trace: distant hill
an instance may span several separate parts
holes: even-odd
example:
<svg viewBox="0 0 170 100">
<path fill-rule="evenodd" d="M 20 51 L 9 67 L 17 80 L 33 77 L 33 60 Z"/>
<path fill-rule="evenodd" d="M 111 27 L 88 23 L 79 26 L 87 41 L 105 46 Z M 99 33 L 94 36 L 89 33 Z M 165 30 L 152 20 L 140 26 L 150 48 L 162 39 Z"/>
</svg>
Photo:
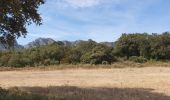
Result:
<svg viewBox="0 0 170 100">
<path fill-rule="evenodd" d="M 100 43 L 106 45 L 110 47 L 114 47 L 115 46 L 115 42 L 102 42 Z"/>
<path fill-rule="evenodd" d="M 38 47 L 39 46 L 52 44 L 56 42 L 56 41 L 50 38 L 39 38 L 31 42 L 24 46 L 24 48 L 29 48 Z"/>
<path fill-rule="evenodd" d="M 64 40 L 66 41 L 60 41 L 63 42 L 64 45 L 66 46 L 70 46 L 74 44 L 74 42 L 68 41 Z"/>
<path fill-rule="evenodd" d="M 56 41 L 50 38 L 39 38 L 31 42 L 24 46 L 24 48 L 31 48 L 40 46 L 45 45 L 49 45 L 55 43 L 57 43 L 61 45 L 69 46 L 76 45 L 82 42 L 87 42 L 83 40 L 70 41 L 64 40 L 66 41 Z M 102 44 L 106 45 L 110 47 L 114 47 L 114 44 L 116 43 L 112 42 L 99 42 Z"/>
</svg>

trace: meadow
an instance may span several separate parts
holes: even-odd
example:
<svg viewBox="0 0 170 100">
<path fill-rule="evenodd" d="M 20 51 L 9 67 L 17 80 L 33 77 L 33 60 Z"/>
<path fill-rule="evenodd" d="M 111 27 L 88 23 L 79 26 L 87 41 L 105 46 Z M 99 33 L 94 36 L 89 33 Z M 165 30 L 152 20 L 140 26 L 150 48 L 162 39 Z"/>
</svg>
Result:
<svg viewBox="0 0 170 100">
<path fill-rule="evenodd" d="M 0 87 L 4 88 L 0 90 L 0 100 L 170 100 L 170 86 L 169 88 L 170 80 L 169 82 L 170 76 L 170 66 L 169 62 L 148 62 L 143 64 L 130 62 L 125 62 L 123 63 L 117 63 L 110 65 L 70 65 L 50 66 L 30 67 L 14 69 L 10 68 L 2 68 L 0 74 Z"/>
</svg>

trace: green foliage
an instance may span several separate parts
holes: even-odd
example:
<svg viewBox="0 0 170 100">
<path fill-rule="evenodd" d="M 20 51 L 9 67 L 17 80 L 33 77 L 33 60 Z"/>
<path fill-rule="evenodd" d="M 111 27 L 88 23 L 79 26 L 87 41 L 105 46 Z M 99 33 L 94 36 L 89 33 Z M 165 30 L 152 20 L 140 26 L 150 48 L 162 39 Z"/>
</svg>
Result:
<svg viewBox="0 0 170 100">
<path fill-rule="evenodd" d="M 159 59 L 157 60 L 162 59 L 170 59 L 170 34 L 166 32 L 160 35 L 155 34 L 153 35 L 152 36 L 150 40 L 151 42 L 151 58 L 155 59 Z"/>
<path fill-rule="evenodd" d="M 126 56 L 128 58 L 131 56 L 138 56 L 142 55 L 147 56 L 147 51 L 146 54 L 144 50 L 148 49 L 147 48 L 148 43 L 145 42 L 148 42 L 147 34 L 123 34 L 117 42 L 116 45 L 115 49 L 120 56 Z"/>
<path fill-rule="evenodd" d="M 69 55 L 69 62 L 73 64 L 75 64 L 80 63 L 80 59 L 82 55 L 80 51 L 76 49 L 75 49 L 71 50 L 71 51 Z"/>
<path fill-rule="evenodd" d="M 90 63 L 97 64 L 102 64 L 103 61 L 108 62 L 105 64 L 110 64 L 114 61 L 114 57 L 112 54 L 112 52 L 113 48 L 102 44 L 97 43 L 91 40 L 87 40 L 89 41 L 81 41 L 75 45 L 71 46 L 64 46 L 63 43 L 56 43 L 49 45 L 32 48 L 28 49 L 20 50 L 21 51 L 5 52 L 1 53 L 0 58 L 0 62 L 1 66 L 17 67 L 34 66 L 38 66 L 45 65 L 45 66 L 49 65 L 68 64 L 77 64 L 81 63 L 90 64 Z"/>
<path fill-rule="evenodd" d="M 113 58 L 114 58 L 112 54 L 111 55 L 112 51 L 112 48 L 105 46 L 107 45 L 98 44 L 97 46 L 92 49 L 91 58 L 92 62 L 91 60 L 91 64 L 102 64 L 103 61 L 107 61 L 110 65 L 111 62 L 113 62 Z"/>
<path fill-rule="evenodd" d="M 9 59 L 8 64 L 8 66 L 18 67 L 22 67 L 22 63 L 19 58 L 20 57 L 13 56 Z"/>
<path fill-rule="evenodd" d="M 108 65 L 110 63 L 107 61 L 102 61 L 103 66 L 104 65 Z"/>
<path fill-rule="evenodd" d="M 129 58 L 129 60 L 137 63 L 143 63 L 147 62 L 147 59 L 143 57 L 139 56 L 141 57 L 133 56 Z"/>
<path fill-rule="evenodd" d="M 43 63 L 43 65 L 46 65 L 44 66 L 50 65 L 50 59 L 45 59 Z"/>
<path fill-rule="evenodd" d="M 31 59 L 30 59 L 26 57 L 21 57 L 23 58 L 20 58 L 23 65 L 22 67 L 25 66 L 34 66 Z"/>
<path fill-rule="evenodd" d="M 0 58 L 0 64 L 1 66 L 5 66 L 5 68 L 8 64 L 9 58 L 10 60 L 11 54 L 9 53 L 4 53 Z"/>
<path fill-rule="evenodd" d="M 129 59 L 129 57 L 134 56 L 141 57 L 139 56 L 149 59 L 154 59 L 161 60 L 170 59 L 170 34 L 169 32 L 165 32 L 165 33 L 159 35 L 157 34 L 152 34 L 150 35 L 146 33 L 141 34 L 135 33 L 137 34 L 123 34 L 116 43 L 116 45 L 114 49 L 114 54 L 118 56 L 124 57 L 128 57 L 126 58 Z"/>
<path fill-rule="evenodd" d="M 15 45 L 14 44 L 15 39 L 23 35 L 24 37 L 27 33 L 27 31 L 26 26 L 32 24 L 30 23 L 35 23 L 36 25 L 40 25 L 41 23 L 41 18 L 39 12 L 38 14 L 38 9 L 41 4 L 44 4 L 44 0 L 0 0 L 0 36 L 1 34 L 0 41 L 1 43 L 6 44 L 9 46 Z"/>
<path fill-rule="evenodd" d="M 59 65 L 61 63 L 58 61 L 54 60 L 50 60 L 50 65 Z"/>
<path fill-rule="evenodd" d="M 170 34 L 167 32 L 159 35 L 157 34 L 149 34 L 145 33 L 141 34 L 136 33 L 134 34 L 124 34 L 120 37 L 116 43 L 114 48 L 103 44 L 97 43 L 96 42 L 92 40 L 84 41 L 78 41 L 75 45 L 67 46 L 60 42 L 49 45 L 37 47 L 33 48 L 10 52 L 6 51 L 7 52 L 1 52 L 0 55 L 0 65 L 2 66 L 17 67 L 34 66 L 49 65 L 70 64 L 111 64 L 118 60 L 117 59 L 129 60 L 135 62 L 139 63 L 143 63 L 150 59 L 157 60 L 170 60 Z"/>
<path fill-rule="evenodd" d="M 91 52 L 89 52 L 85 53 L 85 54 L 80 57 L 82 58 L 80 58 L 82 63 L 85 64 L 89 64 L 91 60 Z"/>
</svg>

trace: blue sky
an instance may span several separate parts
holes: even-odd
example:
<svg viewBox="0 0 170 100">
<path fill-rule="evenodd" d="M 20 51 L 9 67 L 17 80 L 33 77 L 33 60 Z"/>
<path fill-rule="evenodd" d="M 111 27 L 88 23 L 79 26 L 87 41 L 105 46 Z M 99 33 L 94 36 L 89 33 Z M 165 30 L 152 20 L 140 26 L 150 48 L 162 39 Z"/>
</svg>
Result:
<svg viewBox="0 0 170 100">
<path fill-rule="evenodd" d="M 120 37 L 122 33 L 127 32 L 125 33 L 136 32 L 148 32 L 150 33 L 155 32 L 162 33 L 160 32 L 170 31 L 170 10 L 169 3 L 170 5 L 170 0 L 46 0 L 46 3 L 40 7 L 39 12 L 43 19 L 43 25 L 39 26 L 32 25 L 28 27 L 28 34 L 25 38 L 19 37 L 18 42 L 23 45 L 40 37 L 48 38 L 52 38 L 56 40 L 68 40 L 72 41 L 77 40 L 83 40 L 92 39 L 98 42 L 105 41 L 116 41 Z"/>
</svg>

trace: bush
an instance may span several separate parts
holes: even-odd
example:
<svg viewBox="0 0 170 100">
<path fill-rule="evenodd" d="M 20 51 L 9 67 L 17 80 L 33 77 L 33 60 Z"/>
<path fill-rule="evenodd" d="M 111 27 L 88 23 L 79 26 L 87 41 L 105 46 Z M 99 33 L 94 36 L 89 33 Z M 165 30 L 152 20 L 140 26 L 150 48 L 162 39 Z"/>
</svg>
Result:
<svg viewBox="0 0 170 100">
<path fill-rule="evenodd" d="M 44 66 L 50 65 L 51 61 L 50 63 L 50 59 L 45 59 L 43 64 L 46 65 Z"/>
<path fill-rule="evenodd" d="M 90 62 L 91 65 L 96 65 L 97 64 L 97 60 L 96 59 L 92 59 Z"/>
<path fill-rule="evenodd" d="M 50 65 L 59 65 L 60 63 L 60 62 L 56 60 L 46 59 L 43 61 L 43 65 L 47 66 Z"/>
<path fill-rule="evenodd" d="M 81 63 L 85 64 L 89 64 L 91 61 L 90 62 L 91 58 L 91 54 L 92 53 L 88 52 L 84 54 L 83 54 L 80 59 Z"/>
<path fill-rule="evenodd" d="M 102 61 L 103 66 L 104 65 L 108 65 L 110 63 L 107 61 Z"/>
<path fill-rule="evenodd" d="M 21 61 L 19 56 L 17 55 L 11 55 L 13 56 L 9 59 L 8 64 L 8 66 L 13 67 L 24 67 L 24 65 L 22 61 Z"/>
<path fill-rule="evenodd" d="M 142 57 L 133 56 L 129 58 L 129 60 L 135 62 L 139 63 L 143 63 L 147 62 L 147 59 L 143 57 Z"/>
<path fill-rule="evenodd" d="M 0 66 L 6 66 L 4 67 L 8 66 L 8 62 L 10 58 L 11 57 L 7 55 L 3 55 L 0 59 Z"/>
<path fill-rule="evenodd" d="M 61 63 L 59 61 L 55 60 L 51 60 L 50 63 L 50 65 L 59 65 Z"/>
<path fill-rule="evenodd" d="M 31 59 L 25 57 L 23 58 L 22 58 L 21 62 L 22 62 L 24 66 L 34 66 L 34 64 Z"/>
</svg>

